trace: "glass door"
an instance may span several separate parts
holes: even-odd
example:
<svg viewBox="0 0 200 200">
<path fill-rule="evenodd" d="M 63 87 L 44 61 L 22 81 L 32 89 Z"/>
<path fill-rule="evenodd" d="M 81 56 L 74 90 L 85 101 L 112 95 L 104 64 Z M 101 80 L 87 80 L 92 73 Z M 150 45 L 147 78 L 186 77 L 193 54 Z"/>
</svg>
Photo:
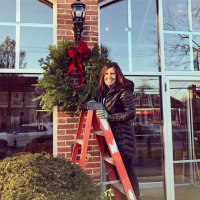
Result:
<svg viewBox="0 0 200 200">
<path fill-rule="evenodd" d="M 200 82 L 197 78 L 193 77 L 189 78 L 179 77 L 174 78 L 170 77 L 166 83 L 167 85 L 167 97 L 168 109 L 167 126 L 165 132 L 168 136 L 169 141 L 170 151 L 168 155 L 171 155 L 171 159 L 172 163 L 169 163 L 169 169 L 165 170 L 170 170 L 171 165 L 171 170 L 170 174 L 171 178 L 171 186 L 170 197 L 166 199 L 174 200 L 186 200 L 190 199 L 194 200 L 198 200 L 200 195 Z"/>
</svg>

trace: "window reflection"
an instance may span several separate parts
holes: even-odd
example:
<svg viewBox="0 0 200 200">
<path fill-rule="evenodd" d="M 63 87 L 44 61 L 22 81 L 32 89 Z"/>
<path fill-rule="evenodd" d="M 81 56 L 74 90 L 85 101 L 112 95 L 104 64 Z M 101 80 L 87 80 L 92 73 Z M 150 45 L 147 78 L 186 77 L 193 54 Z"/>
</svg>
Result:
<svg viewBox="0 0 200 200">
<path fill-rule="evenodd" d="M 40 91 L 36 90 L 32 85 L 37 83 L 38 75 L 1 74 L 0 77 L 0 158 L 8 157 L 21 152 L 29 152 L 33 153 L 45 151 L 52 154 L 53 149 L 52 136 L 53 132 L 52 115 L 47 115 L 47 111 L 42 111 L 38 101 L 31 101 L 36 97 L 37 97 Z"/>
<path fill-rule="evenodd" d="M 15 22 L 16 20 L 16 0 L 0 0 L 0 22 Z"/>
<path fill-rule="evenodd" d="M 163 181 L 162 166 L 162 134 L 161 115 L 160 100 L 159 77 L 127 77 L 134 81 L 135 89 L 134 93 L 135 97 L 136 113 L 136 118 L 134 124 L 136 140 L 136 155 L 134 158 L 134 168 L 140 183 L 145 182 L 161 182 Z"/>
<path fill-rule="evenodd" d="M 110 59 L 118 63 L 121 67 L 123 71 L 127 71 L 129 70 L 128 53 L 128 42 L 127 21 L 127 0 L 119 2 L 101 8 L 100 23 L 101 23 L 100 28 L 100 36 L 101 44 L 105 45 L 109 50 L 109 55 Z"/>
<path fill-rule="evenodd" d="M 144 1 L 132 1 L 131 4 L 131 9 L 132 31 L 131 30 L 132 37 L 132 49 L 133 71 L 159 71 L 158 62 L 158 43 L 157 30 L 156 9 L 156 1 L 146 0 L 142 0 Z"/>
<path fill-rule="evenodd" d="M 182 34 L 164 34 L 164 38 L 165 58 L 165 66 L 166 70 L 192 70 L 191 66 L 190 55 L 189 36 L 190 35 Z"/>
<path fill-rule="evenodd" d="M 188 5 L 187 0 L 164 0 L 163 3 L 163 10 L 164 30 L 173 31 L 189 31 L 188 16 Z"/>
<path fill-rule="evenodd" d="M 20 49 L 26 52 L 26 58 L 25 60 L 27 64 L 26 67 L 26 69 L 40 69 L 41 67 L 39 64 L 38 60 L 42 58 L 46 58 L 46 57 L 48 54 L 49 53 L 47 47 L 51 44 L 53 43 L 53 32 L 52 28 L 43 28 L 25 27 L 21 27 L 21 34 L 20 45 Z"/>
<path fill-rule="evenodd" d="M 20 7 L 21 21 L 23 23 L 35 23 L 52 24 L 53 22 L 53 15 L 52 8 L 53 8 L 52 4 L 45 0 L 19 0 L 21 1 L 20 3 L 21 9 Z"/>
<path fill-rule="evenodd" d="M 191 1 L 192 3 L 192 17 L 193 27 L 193 31 L 200 31 L 200 0 L 193 0 Z"/>
<path fill-rule="evenodd" d="M 197 36 L 193 35 L 192 38 L 193 44 L 192 42 L 193 46 L 193 56 L 194 70 L 199 71 L 200 69 L 199 63 L 200 61 L 200 36 Z"/>
<path fill-rule="evenodd" d="M 171 107 L 172 132 L 174 158 L 174 160 L 185 160 L 200 159 L 200 136 L 199 138 L 200 126 L 199 122 L 200 120 L 200 107 L 199 109 L 200 101 L 200 82 L 196 82 L 182 81 L 178 82 L 172 81 L 174 82 L 170 82 Z"/>
</svg>

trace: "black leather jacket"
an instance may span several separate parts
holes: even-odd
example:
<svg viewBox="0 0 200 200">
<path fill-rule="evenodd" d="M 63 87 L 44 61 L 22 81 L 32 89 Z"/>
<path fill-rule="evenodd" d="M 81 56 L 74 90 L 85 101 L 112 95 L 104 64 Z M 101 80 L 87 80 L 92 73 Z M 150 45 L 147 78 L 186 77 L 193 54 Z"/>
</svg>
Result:
<svg viewBox="0 0 200 200">
<path fill-rule="evenodd" d="M 135 117 L 135 105 L 133 95 L 133 89 L 134 85 L 133 84 L 131 88 L 121 88 L 117 89 L 115 88 L 111 88 L 107 94 L 104 104 L 104 105 L 106 109 L 109 114 L 109 116 L 108 120 L 112 131 L 116 141 L 118 147 L 123 161 L 128 161 L 126 160 L 132 159 L 135 154 L 135 134 L 133 124 L 133 120 Z"/>
</svg>

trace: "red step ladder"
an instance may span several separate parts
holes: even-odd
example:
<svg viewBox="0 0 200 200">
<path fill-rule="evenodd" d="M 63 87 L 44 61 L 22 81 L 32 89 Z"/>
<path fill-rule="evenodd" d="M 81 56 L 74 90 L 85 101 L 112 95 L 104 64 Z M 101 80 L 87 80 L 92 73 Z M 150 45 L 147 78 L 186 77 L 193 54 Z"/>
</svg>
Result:
<svg viewBox="0 0 200 200">
<path fill-rule="evenodd" d="M 121 192 L 125 195 L 128 200 L 137 200 L 136 198 L 124 165 L 110 127 L 108 121 L 104 119 L 99 119 L 96 115 L 96 110 L 104 109 L 102 103 L 93 102 L 89 102 L 85 107 L 83 107 L 80 114 L 78 127 L 72 155 L 72 162 L 76 164 L 76 160 L 79 146 L 80 143 L 82 145 L 79 165 L 83 169 L 85 166 L 85 162 L 91 127 L 92 125 L 93 127 L 98 144 L 108 176 L 109 181 L 105 184 L 111 184 L 113 191 L 114 189 L 115 199 L 117 200 L 121 200 L 122 198 Z M 84 118 L 87 110 L 87 116 L 85 129 L 83 137 L 83 140 L 81 140 L 81 136 L 83 128 Z M 103 137 L 105 137 L 106 142 L 112 158 L 110 157 L 108 153 L 105 153 L 104 148 L 104 141 Z M 117 180 L 116 171 L 120 180 Z M 117 168 L 114 170 L 113 164 Z"/>
</svg>

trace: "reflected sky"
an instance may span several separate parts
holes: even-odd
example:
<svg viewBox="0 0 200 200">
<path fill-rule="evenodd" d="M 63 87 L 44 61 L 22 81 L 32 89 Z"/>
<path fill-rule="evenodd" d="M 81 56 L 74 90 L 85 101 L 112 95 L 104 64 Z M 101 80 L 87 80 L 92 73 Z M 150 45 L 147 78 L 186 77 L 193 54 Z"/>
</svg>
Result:
<svg viewBox="0 0 200 200">
<path fill-rule="evenodd" d="M 0 22 L 15 22 L 16 20 L 16 1 L 14 0 L 0 0 Z"/>
<path fill-rule="evenodd" d="M 132 71 L 159 71 L 158 64 L 158 45 L 157 32 L 156 9 L 156 0 L 138 0 L 136 1 L 131 1 L 131 13 L 132 29 L 128 30 L 128 5 L 127 1 L 123 1 L 112 4 L 102 8 L 100 18 L 100 35 L 101 43 L 107 46 L 110 52 L 110 60 L 117 62 L 123 71 L 129 71 L 129 68 L 132 68 Z M 128 40 L 128 32 L 131 33 L 131 40 Z M 131 42 L 132 49 L 130 53 L 129 49 L 130 43 Z M 132 66 L 128 67 L 131 65 L 129 56 L 131 57 L 132 62 Z"/>
<path fill-rule="evenodd" d="M 20 61 L 19 66 L 20 69 L 42 69 L 38 61 L 41 57 L 45 59 L 49 52 L 47 48 L 48 46 L 53 44 L 53 28 L 42 28 L 43 24 L 53 24 L 53 8 L 43 3 L 38 0 L 19 0 L 20 4 L 20 9 L 18 10 L 18 14 L 20 11 L 20 19 L 19 28 L 17 31 L 15 25 L 9 26 L 9 22 L 16 22 L 16 0 L 0 0 L 0 22 L 8 23 L 7 26 L 0 26 L 0 43 L 1 47 L 0 51 L 0 57 L 1 59 L 5 57 L 5 53 L 6 49 L 5 41 L 8 36 L 10 40 L 13 41 L 12 52 L 14 56 L 10 56 L 7 60 L 11 60 L 5 64 L 1 64 L 0 68 L 15 68 L 15 53 L 18 53 Z M 15 45 L 19 44 L 20 48 L 20 52 L 16 52 Z M 27 23 L 27 26 L 20 26 L 20 23 Z M 15 37 L 20 33 L 20 40 Z M 35 23 L 34 27 L 30 27 L 31 23 Z M 37 27 L 37 23 L 39 27 Z"/>
<path fill-rule="evenodd" d="M 196 85 L 196 90 L 200 90 L 200 82 L 192 81 L 170 81 L 170 96 L 174 98 L 179 100 L 180 101 L 184 102 L 186 98 L 188 98 L 189 93 L 188 86 L 189 88 L 192 84 L 195 85 Z"/>
<path fill-rule="evenodd" d="M 167 0 L 163 1 L 163 14 L 164 26 L 164 30 L 177 31 L 189 31 L 188 14 L 188 4 L 187 0 Z"/>
<path fill-rule="evenodd" d="M 49 45 L 53 43 L 53 28 L 49 28 L 29 27 L 21 27 L 21 28 L 20 49 L 26 52 L 26 58 L 25 60 L 27 63 L 26 69 L 40 69 L 41 67 L 39 64 L 38 60 L 41 58 L 44 58 L 44 60 L 49 53 L 47 48 L 48 46 Z M 30 37 L 25 37 L 28 35 Z M 32 38 L 31 40 L 29 39 Z"/>
</svg>

